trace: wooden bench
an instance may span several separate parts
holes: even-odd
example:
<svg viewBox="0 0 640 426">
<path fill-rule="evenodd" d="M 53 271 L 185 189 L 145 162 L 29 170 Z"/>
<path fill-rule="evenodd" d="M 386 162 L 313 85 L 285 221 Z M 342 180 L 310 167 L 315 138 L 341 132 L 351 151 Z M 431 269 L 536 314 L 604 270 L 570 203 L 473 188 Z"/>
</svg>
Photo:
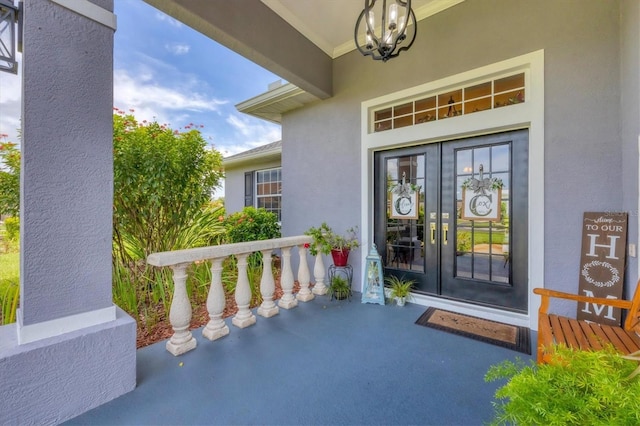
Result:
<svg viewBox="0 0 640 426">
<path fill-rule="evenodd" d="M 541 296 L 541 303 L 539 308 L 537 362 L 540 363 L 549 361 L 550 354 L 546 352 L 553 344 L 563 344 L 569 347 L 586 350 L 599 350 L 609 343 L 616 347 L 621 353 L 628 354 L 640 350 L 640 282 L 639 280 L 632 300 L 606 299 L 577 295 L 541 288 L 534 289 L 534 293 Z M 557 298 L 619 308 L 628 311 L 623 327 L 609 326 L 548 313 L 550 298 Z"/>
</svg>

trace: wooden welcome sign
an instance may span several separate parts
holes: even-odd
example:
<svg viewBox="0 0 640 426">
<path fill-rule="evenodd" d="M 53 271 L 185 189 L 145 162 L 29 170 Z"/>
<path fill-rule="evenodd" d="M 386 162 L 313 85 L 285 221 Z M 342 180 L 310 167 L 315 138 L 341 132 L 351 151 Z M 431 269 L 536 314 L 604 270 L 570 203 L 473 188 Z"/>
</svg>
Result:
<svg viewBox="0 0 640 426">
<path fill-rule="evenodd" d="M 626 253 L 627 229 L 628 218 L 627 213 L 602 213 L 586 212 L 583 218 L 582 244 L 581 255 L 579 285 L 579 295 L 612 299 L 622 299 Z M 578 304 L 577 319 L 591 321 L 603 324 L 621 326 L 621 310 L 603 305 L 582 302 Z"/>
</svg>

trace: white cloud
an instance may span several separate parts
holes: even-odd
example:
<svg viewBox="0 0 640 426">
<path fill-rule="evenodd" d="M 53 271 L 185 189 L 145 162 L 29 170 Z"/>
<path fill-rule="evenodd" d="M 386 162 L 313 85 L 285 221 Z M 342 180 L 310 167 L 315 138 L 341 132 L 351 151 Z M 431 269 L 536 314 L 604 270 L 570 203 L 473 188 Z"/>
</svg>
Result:
<svg viewBox="0 0 640 426">
<path fill-rule="evenodd" d="M 163 86 L 157 83 L 154 72 L 144 67 L 140 73 L 119 69 L 114 71 L 114 106 L 124 109 L 134 109 L 137 119 L 156 120 L 161 123 L 178 125 L 188 119 L 188 112 L 219 112 L 220 106 L 226 104 L 226 100 L 212 98 L 196 91 L 193 84 L 181 84 L 174 87 Z"/>
<path fill-rule="evenodd" d="M 18 62 L 18 75 L 8 73 L 0 72 L 0 134 L 7 134 L 7 138 L 0 141 L 9 141 L 19 143 L 18 134 L 18 129 L 22 127 L 20 122 L 21 112 L 21 86 L 22 78 L 21 73 L 23 65 L 22 58 L 22 54 L 18 53 L 16 58 Z"/>
<path fill-rule="evenodd" d="M 234 114 L 230 114 L 225 121 L 234 128 L 238 136 L 234 139 L 241 141 L 230 144 L 224 144 L 224 146 L 216 146 L 217 149 L 226 157 L 273 142 L 277 141 L 281 139 L 281 126 L 257 119 L 242 116 Z"/>
<path fill-rule="evenodd" d="M 157 20 L 168 23 L 168 24 L 177 28 L 181 28 L 183 25 L 181 22 L 163 13 L 158 11 L 155 16 Z"/>
<path fill-rule="evenodd" d="M 165 44 L 165 48 L 170 52 L 176 55 L 183 55 L 187 54 L 190 50 L 190 46 L 188 44 L 180 43 L 167 43 L 169 44 Z"/>
</svg>

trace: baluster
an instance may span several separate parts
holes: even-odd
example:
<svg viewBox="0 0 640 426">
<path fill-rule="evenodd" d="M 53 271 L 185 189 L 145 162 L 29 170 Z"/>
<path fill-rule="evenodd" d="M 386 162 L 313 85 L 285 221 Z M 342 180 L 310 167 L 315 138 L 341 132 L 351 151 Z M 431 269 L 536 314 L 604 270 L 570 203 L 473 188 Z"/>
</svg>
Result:
<svg viewBox="0 0 640 426">
<path fill-rule="evenodd" d="M 222 318 L 226 302 L 221 278 L 223 268 L 222 266 L 223 258 L 214 258 L 212 261 L 211 271 L 212 275 L 211 285 L 206 304 L 210 319 L 208 323 L 202 331 L 203 336 L 212 341 L 225 336 L 229 334 L 229 329 L 225 322 Z"/>
<path fill-rule="evenodd" d="M 271 258 L 272 249 L 262 251 L 263 264 L 263 268 L 260 286 L 261 293 L 263 300 L 262 305 L 257 309 L 258 314 L 266 318 L 279 314 L 279 309 L 273 301 L 275 289 L 275 283 L 272 268 L 272 256 Z"/>
<path fill-rule="evenodd" d="M 315 282 L 313 289 L 313 293 L 316 295 L 325 295 L 328 289 L 324 282 L 325 274 L 325 268 L 322 254 L 319 250 L 315 258 L 314 272 L 314 276 Z"/>
<path fill-rule="evenodd" d="M 279 301 L 278 306 L 279 306 L 285 309 L 289 309 L 297 306 L 297 301 L 292 293 L 293 289 L 294 279 L 291 264 L 291 247 L 282 247 L 282 261 L 281 282 L 281 286 L 284 294 Z"/>
<path fill-rule="evenodd" d="M 247 261 L 248 253 L 237 254 L 237 262 L 238 276 L 235 293 L 235 299 L 238 309 L 238 311 L 232 320 L 232 323 L 239 328 L 244 328 L 256 323 L 256 318 L 249 308 L 252 294 L 247 274 Z"/>
<path fill-rule="evenodd" d="M 189 265 L 188 263 L 184 263 L 173 266 L 174 293 L 170 311 L 169 319 L 173 329 L 174 333 L 170 339 L 166 344 L 166 349 L 175 356 L 183 354 L 193 349 L 197 346 L 197 342 L 189 330 L 192 313 L 191 305 L 186 290 L 186 281 L 187 275 L 186 270 Z"/>
<path fill-rule="evenodd" d="M 307 259 L 307 243 L 302 245 L 298 246 L 298 250 L 300 259 L 298 271 L 298 281 L 300 286 L 300 290 L 296 296 L 296 299 L 305 302 L 312 300 L 315 297 L 309 288 L 310 280 L 310 274 Z"/>
</svg>

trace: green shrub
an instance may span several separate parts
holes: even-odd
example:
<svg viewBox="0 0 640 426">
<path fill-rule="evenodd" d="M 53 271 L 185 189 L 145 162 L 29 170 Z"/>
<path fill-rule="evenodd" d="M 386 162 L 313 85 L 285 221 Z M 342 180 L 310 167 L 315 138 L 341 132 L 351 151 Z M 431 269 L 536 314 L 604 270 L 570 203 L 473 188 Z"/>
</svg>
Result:
<svg viewBox="0 0 640 426">
<path fill-rule="evenodd" d="M 277 220 L 277 215 L 263 208 L 245 207 L 242 211 L 231 214 L 224 221 L 226 232 L 226 243 L 235 243 L 272 239 L 281 237 L 280 225 Z M 249 255 L 247 273 L 252 295 L 251 306 L 258 306 L 262 300 L 259 287 L 262 270 L 262 255 L 259 251 Z M 237 261 L 234 256 L 225 261 L 224 266 L 223 281 L 227 292 L 234 293 L 237 280 Z"/>
<path fill-rule="evenodd" d="M 471 236 L 470 232 L 464 231 L 460 231 L 457 235 L 457 252 L 460 253 L 467 252 L 471 251 Z"/>
<path fill-rule="evenodd" d="M 262 208 L 246 207 L 241 212 L 237 212 L 230 215 L 224 220 L 227 238 L 227 243 L 233 243 L 272 239 L 281 237 L 281 231 L 277 219 L 277 215 Z"/>
<path fill-rule="evenodd" d="M 8 241 L 18 241 L 19 237 L 20 222 L 18 217 L 7 217 L 4 222 L 6 234 L 5 235 Z"/>
<path fill-rule="evenodd" d="M 496 415 L 492 424 L 545 425 L 640 425 L 640 377 L 631 378 L 630 375 L 637 366 L 634 362 L 623 358 L 612 346 L 600 351 L 575 351 L 559 345 L 553 349 L 554 355 L 550 364 L 536 365 L 532 360 L 529 365 L 520 360 L 516 362 L 506 361 L 491 367 L 485 376 L 485 381 L 494 381 L 500 379 L 508 379 L 507 383 L 496 391 L 494 404 Z"/>
</svg>

